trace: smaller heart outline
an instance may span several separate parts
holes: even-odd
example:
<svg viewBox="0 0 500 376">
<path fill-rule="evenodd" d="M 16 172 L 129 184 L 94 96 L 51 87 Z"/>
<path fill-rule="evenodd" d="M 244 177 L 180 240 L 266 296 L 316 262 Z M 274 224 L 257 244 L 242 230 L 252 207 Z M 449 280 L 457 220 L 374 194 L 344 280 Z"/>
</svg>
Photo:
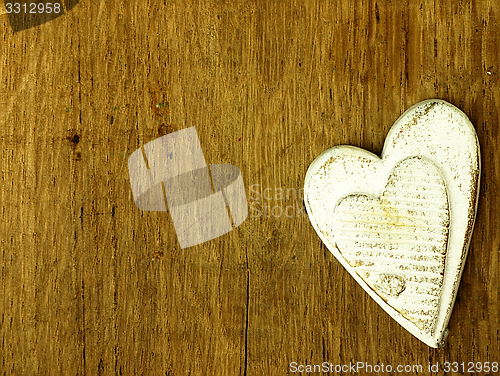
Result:
<svg viewBox="0 0 500 376">
<path fill-rule="evenodd" d="M 439 171 L 431 162 L 419 157 L 410 157 L 398 163 L 391 172 L 381 197 L 374 197 L 358 194 L 349 195 L 341 199 L 335 207 L 331 221 L 336 240 L 335 246 L 347 262 L 368 285 L 389 305 L 429 335 L 435 330 L 438 311 L 438 303 L 442 288 L 449 224 L 449 208 L 446 187 Z"/>
</svg>

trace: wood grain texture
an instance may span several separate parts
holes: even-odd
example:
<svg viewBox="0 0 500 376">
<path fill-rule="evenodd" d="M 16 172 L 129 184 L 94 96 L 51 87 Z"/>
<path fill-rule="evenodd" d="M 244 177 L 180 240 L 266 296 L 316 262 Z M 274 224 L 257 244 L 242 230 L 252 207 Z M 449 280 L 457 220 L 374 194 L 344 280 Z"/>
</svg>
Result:
<svg viewBox="0 0 500 376">
<path fill-rule="evenodd" d="M 500 362 L 500 316 L 499 259 L 500 253 L 498 119 L 500 104 L 500 4 L 496 1 L 403 1 L 347 1 L 270 2 L 174 1 L 80 2 L 70 13 L 40 26 L 13 34 L 5 14 L 0 14 L 2 41 L 0 45 L 0 374 L 11 375 L 264 375 L 290 374 L 289 363 L 307 364 L 363 362 L 370 364 L 423 364 L 440 362 Z M 481 191 L 475 229 L 444 349 L 430 349 L 398 325 L 361 289 L 324 246 L 302 211 L 302 198 L 292 196 L 302 188 L 307 167 L 325 148 L 346 143 L 380 154 L 387 131 L 405 109 L 426 98 L 442 98 L 463 110 L 477 129 L 482 155 Z M 195 125 L 208 163 L 230 163 L 240 168 L 249 198 L 250 217 L 235 230 L 210 242 L 180 250 L 169 213 L 140 211 L 133 203 L 126 158 L 138 147 L 162 135 Z M 282 211 L 293 205 L 293 216 L 279 215 L 278 206 Z"/>
</svg>

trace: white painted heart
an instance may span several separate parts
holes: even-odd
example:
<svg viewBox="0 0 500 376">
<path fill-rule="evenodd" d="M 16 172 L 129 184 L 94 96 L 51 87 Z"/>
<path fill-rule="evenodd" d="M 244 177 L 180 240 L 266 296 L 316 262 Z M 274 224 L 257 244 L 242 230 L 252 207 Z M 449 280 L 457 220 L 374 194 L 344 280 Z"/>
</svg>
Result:
<svg viewBox="0 0 500 376">
<path fill-rule="evenodd" d="M 406 329 L 429 346 L 442 347 L 466 258 L 475 218 L 480 170 L 479 144 L 473 126 L 462 112 L 450 104 L 440 100 L 427 100 L 408 109 L 395 123 L 388 134 L 381 157 L 361 149 L 348 146 L 336 146 L 322 153 L 310 166 L 305 181 L 305 202 L 309 217 L 317 233 L 329 249 L 355 279 L 382 308 Z"/>
</svg>

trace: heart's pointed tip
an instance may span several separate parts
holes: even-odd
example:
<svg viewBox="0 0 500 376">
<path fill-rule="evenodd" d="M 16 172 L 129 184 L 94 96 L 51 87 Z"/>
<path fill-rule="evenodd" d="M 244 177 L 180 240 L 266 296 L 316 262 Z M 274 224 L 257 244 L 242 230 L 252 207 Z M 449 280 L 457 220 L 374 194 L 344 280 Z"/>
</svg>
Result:
<svg viewBox="0 0 500 376">
<path fill-rule="evenodd" d="M 441 339 L 438 340 L 437 344 L 437 348 L 441 349 L 445 347 L 446 341 L 447 338 L 449 333 L 449 329 L 447 327 L 444 331 L 442 336 Z"/>
<path fill-rule="evenodd" d="M 437 338 L 434 336 L 431 337 L 427 334 L 422 333 L 418 334 L 409 330 L 409 332 L 413 334 L 415 337 L 426 345 L 432 348 L 438 349 L 442 349 L 445 347 L 446 343 L 446 339 L 448 334 L 448 330 L 446 329 L 442 335 L 442 336 Z"/>
</svg>

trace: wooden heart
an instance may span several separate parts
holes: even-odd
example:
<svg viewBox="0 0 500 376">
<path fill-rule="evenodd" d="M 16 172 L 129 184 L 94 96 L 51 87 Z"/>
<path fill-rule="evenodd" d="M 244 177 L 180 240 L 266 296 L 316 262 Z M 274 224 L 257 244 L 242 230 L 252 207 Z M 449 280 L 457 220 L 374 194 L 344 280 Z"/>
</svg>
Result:
<svg viewBox="0 0 500 376">
<path fill-rule="evenodd" d="M 443 346 L 449 320 L 466 258 L 475 218 L 480 168 L 479 144 L 473 126 L 462 112 L 450 104 L 440 100 L 428 100 L 413 106 L 398 119 L 388 134 L 381 157 L 361 149 L 348 146 L 338 146 L 325 151 L 310 165 L 305 182 L 305 202 L 309 217 L 317 233 L 330 250 L 365 290 L 397 321 L 420 340 L 433 347 Z"/>
</svg>

